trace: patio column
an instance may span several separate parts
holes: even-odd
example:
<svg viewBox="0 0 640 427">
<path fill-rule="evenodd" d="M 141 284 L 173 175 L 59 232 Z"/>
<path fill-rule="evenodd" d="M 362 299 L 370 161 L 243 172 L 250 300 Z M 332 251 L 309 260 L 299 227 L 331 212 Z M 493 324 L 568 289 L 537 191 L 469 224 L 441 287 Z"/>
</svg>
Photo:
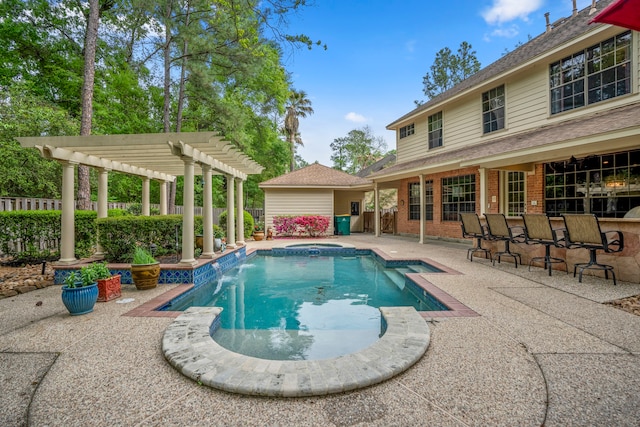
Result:
<svg viewBox="0 0 640 427">
<path fill-rule="evenodd" d="M 378 183 L 374 181 L 374 227 L 375 229 L 374 234 L 375 238 L 380 236 L 380 215 L 379 200 L 379 196 Z"/>
<path fill-rule="evenodd" d="M 419 243 L 424 245 L 425 225 L 425 178 L 423 174 L 419 175 L 420 207 L 420 230 Z"/>
<path fill-rule="evenodd" d="M 212 173 L 211 166 L 206 164 L 202 164 L 202 168 L 204 181 L 203 198 L 203 249 L 201 257 L 206 258 L 211 258 L 215 257 L 213 239 L 213 225 L 212 202 Z"/>
<path fill-rule="evenodd" d="M 160 184 L 160 215 L 167 215 L 168 207 L 168 200 L 167 195 L 168 181 L 161 181 Z"/>
<path fill-rule="evenodd" d="M 236 187 L 237 192 L 236 196 L 237 204 L 237 234 L 236 243 L 239 247 L 245 245 L 244 236 L 244 217 L 243 194 L 243 179 L 238 178 L 236 183 L 237 189 Z"/>
<path fill-rule="evenodd" d="M 76 163 L 67 161 L 61 162 L 63 170 L 62 173 L 62 199 L 61 222 L 61 232 L 60 255 L 59 264 L 72 264 L 76 262 L 75 253 L 75 223 L 74 214 L 75 210 L 74 187 L 74 175 Z"/>
<path fill-rule="evenodd" d="M 99 174 L 98 179 L 98 203 L 97 218 L 106 218 L 108 215 L 108 177 L 109 169 L 102 168 L 98 170 Z M 95 255 L 100 257 L 104 257 L 103 249 L 99 243 L 99 238 L 98 241 Z"/>
<path fill-rule="evenodd" d="M 488 206 L 487 191 L 486 186 L 487 188 L 487 170 L 484 168 L 479 168 L 480 182 L 479 184 L 480 188 L 480 210 L 479 215 L 484 215 Z"/>
<path fill-rule="evenodd" d="M 192 266 L 197 262 L 194 257 L 194 162 L 193 158 L 183 156 L 182 159 L 184 163 L 184 178 L 183 201 L 183 219 L 182 242 L 182 258 L 179 264 Z"/>
<path fill-rule="evenodd" d="M 142 206 L 141 215 L 146 216 L 150 216 L 150 179 L 147 177 L 142 177 Z"/>
<path fill-rule="evenodd" d="M 226 175 L 227 191 L 227 247 L 232 248 L 236 248 L 235 241 L 235 223 L 234 200 L 234 177 L 231 175 Z"/>
</svg>

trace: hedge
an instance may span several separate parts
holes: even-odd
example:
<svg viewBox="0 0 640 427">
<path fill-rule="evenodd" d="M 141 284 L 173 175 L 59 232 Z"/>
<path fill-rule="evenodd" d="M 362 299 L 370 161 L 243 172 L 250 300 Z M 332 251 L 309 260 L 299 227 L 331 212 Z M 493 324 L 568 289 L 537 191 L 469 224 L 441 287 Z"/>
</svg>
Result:
<svg viewBox="0 0 640 427">
<path fill-rule="evenodd" d="M 253 216 L 247 211 L 243 211 L 244 225 L 244 237 L 247 238 L 253 234 L 254 222 Z M 223 230 L 225 235 L 227 235 L 227 216 L 228 214 L 226 210 L 220 214 L 219 219 L 219 225 Z M 237 232 L 237 218 L 234 214 L 234 222 Z"/>
<path fill-rule="evenodd" d="M 59 248 L 61 237 L 61 210 L 48 210 L 46 211 L 20 211 L 0 212 L 0 251 L 4 254 L 9 256 L 17 263 L 26 263 L 58 259 L 60 255 Z M 97 215 L 95 211 L 75 211 L 75 257 L 82 258 L 91 256 L 96 244 L 96 219 Z"/>
<path fill-rule="evenodd" d="M 97 220 L 97 225 L 100 245 L 105 253 L 105 259 L 110 262 L 130 262 L 136 246 L 142 246 L 148 249 L 155 244 L 155 255 L 163 255 L 169 253 L 174 253 L 181 250 L 182 240 L 182 215 L 164 215 L 162 216 L 125 216 L 109 218 L 101 218 Z M 202 217 L 196 216 L 194 220 L 196 229 L 202 227 Z"/>
</svg>

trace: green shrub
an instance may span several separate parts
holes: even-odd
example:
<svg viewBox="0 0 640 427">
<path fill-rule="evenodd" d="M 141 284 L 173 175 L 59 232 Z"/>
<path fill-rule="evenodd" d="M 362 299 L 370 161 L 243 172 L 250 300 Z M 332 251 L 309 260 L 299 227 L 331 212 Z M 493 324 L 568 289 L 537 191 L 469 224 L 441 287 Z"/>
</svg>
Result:
<svg viewBox="0 0 640 427">
<path fill-rule="evenodd" d="M 131 215 L 126 209 L 116 208 L 112 209 L 109 209 L 108 212 L 107 216 L 110 217 L 117 217 L 122 216 Z"/>
<path fill-rule="evenodd" d="M 109 218 L 101 218 L 97 220 L 97 224 L 99 235 L 99 241 L 105 253 L 105 258 L 110 262 L 131 262 L 136 246 L 149 247 L 155 245 L 157 255 L 162 255 L 180 250 L 182 234 L 182 215 L 165 215 L 163 216 L 128 216 Z"/>
<path fill-rule="evenodd" d="M 132 215 L 136 216 L 140 216 L 142 212 L 142 207 L 141 203 L 134 203 L 130 205 L 129 205 L 127 209 L 127 212 Z"/>
<path fill-rule="evenodd" d="M 244 237 L 246 238 L 250 237 L 253 233 L 254 221 L 253 217 L 248 211 L 243 211 L 244 225 Z M 225 236 L 227 233 L 227 216 L 228 214 L 226 210 L 220 214 L 219 221 L 219 226 L 223 229 Z M 234 223 L 237 231 L 237 217 L 234 217 Z"/>
<path fill-rule="evenodd" d="M 0 212 L 0 251 L 9 256 L 17 263 L 28 263 L 46 260 L 55 260 L 59 258 L 59 246 L 61 239 L 61 210 L 49 210 L 47 211 L 22 211 Z M 95 235 L 95 225 L 96 213 L 92 211 L 75 211 L 75 256 L 80 258 L 90 256 L 95 249 L 96 242 Z"/>
<path fill-rule="evenodd" d="M 137 265 L 142 265 L 153 264 L 157 262 L 150 252 L 140 246 L 136 246 L 131 263 Z"/>
</svg>

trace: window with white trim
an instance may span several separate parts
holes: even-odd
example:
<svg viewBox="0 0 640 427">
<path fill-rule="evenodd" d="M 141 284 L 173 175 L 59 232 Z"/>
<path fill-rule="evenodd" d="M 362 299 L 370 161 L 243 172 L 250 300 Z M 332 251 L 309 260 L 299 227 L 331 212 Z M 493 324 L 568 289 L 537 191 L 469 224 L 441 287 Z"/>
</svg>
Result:
<svg viewBox="0 0 640 427">
<path fill-rule="evenodd" d="M 551 114 L 555 114 L 631 93 L 631 56 L 632 34 L 629 30 L 616 36 L 553 63 L 549 66 L 550 86 L 550 108 Z"/>
<path fill-rule="evenodd" d="M 412 124 L 402 127 L 399 130 L 399 135 L 400 139 L 401 139 L 414 134 L 415 130 L 414 129 L 414 125 L 412 122 Z"/>
<path fill-rule="evenodd" d="M 409 183 L 409 220 L 420 220 L 420 187 L 419 183 Z M 425 180 L 425 220 L 433 220 L 433 180 Z"/>
<path fill-rule="evenodd" d="M 506 210 L 505 214 L 508 216 L 520 216 L 525 213 L 526 199 L 526 188 L 525 173 L 517 171 L 508 171 L 506 174 Z"/>
<path fill-rule="evenodd" d="M 443 146 L 443 126 L 442 111 L 428 117 L 428 145 L 429 149 Z"/>
<path fill-rule="evenodd" d="M 442 178 L 442 221 L 459 221 L 459 212 L 475 212 L 475 199 L 476 195 L 475 180 L 475 174 Z"/>
<path fill-rule="evenodd" d="M 482 109 L 483 133 L 485 134 L 505 128 L 505 89 L 503 84 L 482 94 Z"/>
</svg>

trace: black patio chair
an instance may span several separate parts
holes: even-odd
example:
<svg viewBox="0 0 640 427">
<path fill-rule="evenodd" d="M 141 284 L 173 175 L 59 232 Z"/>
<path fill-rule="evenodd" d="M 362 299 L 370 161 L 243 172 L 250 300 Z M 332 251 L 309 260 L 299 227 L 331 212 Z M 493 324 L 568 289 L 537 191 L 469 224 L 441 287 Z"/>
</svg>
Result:
<svg viewBox="0 0 640 427">
<path fill-rule="evenodd" d="M 617 284 L 613 266 L 599 263 L 597 262 L 596 251 L 601 250 L 607 253 L 614 253 L 621 252 L 624 248 L 623 234 L 619 231 L 612 231 L 602 232 L 600 226 L 598 219 L 594 214 L 562 214 L 565 223 L 567 246 L 569 248 L 584 248 L 589 250 L 589 262 L 574 264 L 574 278 L 578 268 L 580 272 L 579 277 L 579 283 L 582 279 L 583 271 L 587 269 L 592 269 L 603 270 L 607 280 L 610 271 L 615 286 Z"/>
<path fill-rule="evenodd" d="M 478 216 L 476 213 L 460 213 L 459 216 L 461 223 L 463 238 L 476 238 L 476 246 L 468 249 L 467 257 L 472 263 L 473 259 L 473 254 L 476 252 L 480 252 L 484 253 L 486 258 L 492 261 L 492 256 L 490 250 L 482 247 L 482 241 L 488 239 L 488 234 L 486 228 L 482 225 Z"/>
<path fill-rule="evenodd" d="M 532 263 L 542 260 L 544 269 L 548 269 L 549 276 L 552 276 L 552 265 L 555 263 L 564 263 L 565 269 L 568 275 L 568 267 L 565 260 L 557 257 L 552 257 L 550 252 L 551 246 L 558 248 L 565 248 L 564 229 L 553 229 L 549 218 L 543 214 L 522 214 L 524 224 L 525 238 L 525 243 L 530 244 L 540 244 L 545 246 L 545 255 L 541 257 L 531 257 L 529 265 L 529 271 Z M 562 237 L 558 236 L 562 233 Z"/>
<path fill-rule="evenodd" d="M 524 242 L 524 231 L 522 226 L 514 226 L 510 227 L 507 222 L 506 217 L 502 214 L 485 214 L 485 218 L 487 223 L 487 227 L 489 234 L 489 239 L 504 242 L 505 247 L 503 251 L 499 251 L 494 254 L 493 265 L 495 265 L 495 261 L 497 258 L 499 264 L 502 256 L 509 256 L 513 258 L 516 269 L 517 268 L 519 260 L 522 265 L 521 256 L 519 253 L 510 251 L 510 243 L 520 243 Z"/>
</svg>

